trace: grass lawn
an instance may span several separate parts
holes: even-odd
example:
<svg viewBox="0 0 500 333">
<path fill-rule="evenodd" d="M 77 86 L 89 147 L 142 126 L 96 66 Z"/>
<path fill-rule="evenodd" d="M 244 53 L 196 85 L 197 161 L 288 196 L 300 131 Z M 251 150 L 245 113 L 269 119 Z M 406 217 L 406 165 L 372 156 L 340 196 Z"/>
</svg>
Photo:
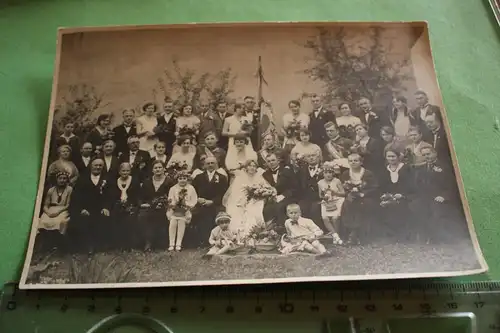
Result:
<svg viewBox="0 0 500 333">
<path fill-rule="evenodd" d="M 90 260 L 87 256 L 50 258 L 55 263 L 39 274 L 32 282 L 37 283 L 96 283 L 185 281 L 204 280 L 227 280 L 324 276 L 361 275 L 457 271 L 480 268 L 470 241 L 457 241 L 451 244 L 437 246 L 413 244 L 372 244 L 352 247 L 336 246 L 332 248 L 333 256 L 318 260 L 314 256 L 301 254 L 284 256 L 275 254 L 261 254 L 214 257 L 211 261 L 203 259 L 204 250 L 185 250 L 179 253 L 162 251 L 149 253 L 136 252 L 124 253 L 105 253 L 97 254 Z"/>
</svg>

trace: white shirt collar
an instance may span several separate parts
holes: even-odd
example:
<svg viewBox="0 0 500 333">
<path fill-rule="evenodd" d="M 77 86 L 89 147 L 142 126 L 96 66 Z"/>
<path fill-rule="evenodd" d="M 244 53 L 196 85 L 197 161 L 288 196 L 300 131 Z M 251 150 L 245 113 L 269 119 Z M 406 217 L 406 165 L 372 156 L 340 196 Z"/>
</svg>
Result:
<svg viewBox="0 0 500 333">
<path fill-rule="evenodd" d="M 74 137 L 76 136 L 72 133 L 68 136 L 63 135 L 65 134 L 62 134 L 59 136 L 68 140 L 73 137 Z"/>
</svg>

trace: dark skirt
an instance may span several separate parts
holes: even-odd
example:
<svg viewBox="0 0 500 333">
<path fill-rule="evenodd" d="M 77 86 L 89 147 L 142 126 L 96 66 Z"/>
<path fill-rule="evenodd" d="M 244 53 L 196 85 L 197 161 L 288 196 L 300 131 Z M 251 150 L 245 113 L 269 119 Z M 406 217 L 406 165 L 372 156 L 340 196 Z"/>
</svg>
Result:
<svg viewBox="0 0 500 333">
<path fill-rule="evenodd" d="M 342 209 L 341 221 L 343 233 L 346 233 L 341 237 L 345 237 L 352 232 L 356 232 L 359 238 L 364 241 L 371 240 L 372 236 L 371 231 L 374 226 L 373 225 L 376 221 L 377 211 L 376 213 L 375 203 L 372 198 L 367 197 L 361 198 L 356 198 L 352 199 L 348 196 L 344 202 Z"/>
<path fill-rule="evenodd" d="M 138 219 L 138 228 L 140 231 L 138 234 L 140 238 L 140 243 L 143 248 L 149 248 L 153 250 L 167 248 L 168 240 L 168 221 L 166 215 L 166 210 L 163 208 L 158 209 L 148 208 L 140 208 Z"/>
</svg>

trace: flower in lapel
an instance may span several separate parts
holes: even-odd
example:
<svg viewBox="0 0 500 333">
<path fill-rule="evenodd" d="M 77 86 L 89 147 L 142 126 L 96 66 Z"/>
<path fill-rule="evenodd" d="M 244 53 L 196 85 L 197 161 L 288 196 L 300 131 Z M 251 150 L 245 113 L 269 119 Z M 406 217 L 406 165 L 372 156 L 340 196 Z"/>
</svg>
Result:
<svg viewBox="0 0 500 333">
<path fill-rule="evenodd" d="M 105 179 L 103 180 L 102 181 L 102 182 L 99 188 L 99 191 L 102 196 L 104 188 L 106 186 L 107 182 Z"/>
<path fill-rule="evenodd" d="M 220 182 L 219 175 L 216 173 L 215 172 L 214 179 L 214 183 L 219 183 Z"/>
<path fill-rule="evenodd" d="M 368 115 L 369 114 L 373 119 L 378 119 L 378 115 L 374 112 L 373 111 L 369 111 Z"/>
<path fill-rule="evenodd" d="M 439 166 L 434 166 L 433 169 L 434 172 L 438 172 L 439 173 L 443 171 L 442 168 L 438 167 Z"/>
</svg>

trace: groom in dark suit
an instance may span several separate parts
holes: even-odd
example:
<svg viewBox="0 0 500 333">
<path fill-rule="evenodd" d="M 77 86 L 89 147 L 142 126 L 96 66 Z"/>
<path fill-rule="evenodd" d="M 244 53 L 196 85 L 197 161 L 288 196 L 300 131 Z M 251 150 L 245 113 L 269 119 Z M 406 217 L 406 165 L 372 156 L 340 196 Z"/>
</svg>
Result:
<svg viewBox="0 0 500 333">
<path fill-rule="evenodd" d="M 266 156 L 266 163 L 267 167 L 262 176 L 270 185 L 276 189 L 277 193 L 276 202 L 266 202 L 264 209 L 264 219 L 268 221 L 274 218 L 278 227 L 284 227 L 284 223 L 287 217 L 286 214 L 286 206 L 291 203 L 294 203 L 297 193 L 297 184 L 296 177 L 291 167 L 282 165 L 280 159 L 276 153 L 271 153 Z"/>
<path fill-rule="evenodd" d="M 198 202 L 195 213 L 193 226 L 196 235 L 192 241 L 199 246 L 203 246 L 207 245 L 211 230 L 215 225 L 215 218 L 218 212 L 222 210 L 222 199 L 228 188 L 228 180 L 226 176 L 218 172 L 218 163 L 215 157 L 210 156 L 205 158 L 204 165 L 204 172 L 195 177 L 192 184 L 196 191 L 198 196 Z"/>
</svg>

